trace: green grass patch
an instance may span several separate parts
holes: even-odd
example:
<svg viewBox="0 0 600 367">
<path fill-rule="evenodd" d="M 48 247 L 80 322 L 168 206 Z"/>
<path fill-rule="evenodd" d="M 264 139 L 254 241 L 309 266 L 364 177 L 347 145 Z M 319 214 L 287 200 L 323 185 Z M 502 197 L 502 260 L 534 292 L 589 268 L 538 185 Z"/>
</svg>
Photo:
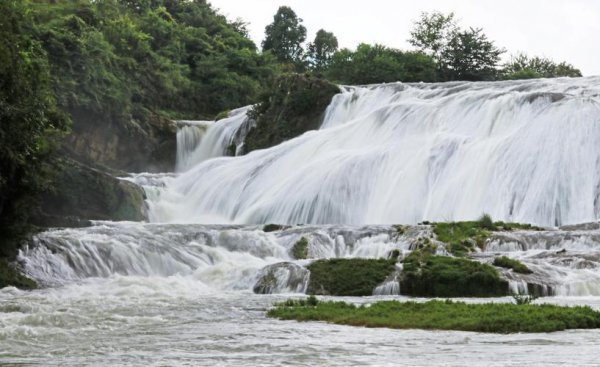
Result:
<svg viewBox="0 0 600 367">
<path fill-rule="evenodd" d="M 296 259 L 306 259 L 308 256 L 308 240 L 304 237 L 302 237 L 293 245 L 292 250 L 292 256 Z"/>
<path fill-rule="evenodd" d="M 11 264 L 4 260 L 0 260 L 0 288 L 12 286 L 22 289 L 28 290 L 37 288 L 37 285 L 35 281 L 23 275 Z"/>
<path fill-rule="evenodd" d="M 370 327 L 383 327 L 401 329 L 418 329 L 453 330 L 498 333 L 535 332 L 549 332 L 570 329 L 581 329 L 600 328 L 600 313 L 586 306 L 570 307 L 543 304 L 539 305 L 531 304 L 518 305 L 511 303 L 498 303 L 470 304 L 459 302 L 435 300 L 423 303 L 411 302 L 385 301 L 377 302 L 369 306 L 358 306 L 342 302 L 322 302 L 314 300 L 288 301 L 278 304 L 266 314 L 270 317 L 287 320 L 310 321 L 323 321 L 337 324 Z"/>
<path fill-rule="evenodd" d="M 400 284 L 400 292 L 405 295 L 425 297 L 492 297 L 508 295 L 508 282 L 500 278 L 498 271 L 492 266 L 467 259 L 443 256 L 437 256 L 415 251 L 405 259 Z"/>
<path fill-rule="evenodd" d="M 357 259 L 338 259 L 318 260 L 312 263 L 307 267 L 310 272 L 310 279 L 307 291 L 308 294 L 332 295 L 337 296 L 367 296 L 372 295 L 373 289 L 383 282 L 390 275 L 395 271 L 395 259 Z"/>
<path fill-rule="evenodd" d="M 510 269 L 517 273 L 525 274 L 529 274 L 533 273 L 526 265 L 519 261 L 514 259 L 509 258 L 505 256 L 497 257 L 493 260 L 493 265 L 496 266 L 505 268 Z"/>
</svg>

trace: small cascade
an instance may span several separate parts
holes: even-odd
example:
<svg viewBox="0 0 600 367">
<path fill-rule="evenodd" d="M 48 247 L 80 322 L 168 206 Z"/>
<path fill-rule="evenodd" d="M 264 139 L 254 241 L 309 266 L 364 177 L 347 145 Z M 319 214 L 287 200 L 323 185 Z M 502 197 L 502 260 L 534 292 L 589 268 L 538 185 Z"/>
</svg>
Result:
<svg viewBox="0 0 600 367">
<path fill-rule="evenodd" d="M 200 144 L 208 129 L 214 123 L 211 121 L 183 121 L 177 121 L 178 130 L 177 133 L 177 144 L 176 167 L 176 172 L 181 172 L 186 170 L 193 166 L 196 163 L 193 159 L 193 153 Z"/>
<path fill-rule="evenodd" d="M 229 155 L 229 156 L 240 155 L 243 151 L 244 139 L 250 130 L 254 125 L 254 121 L 247 117 L 247 113 L 252 106 L 247 106 L 231 111 L 226 118 L 216 121 L 178 121 L 179 129 L 177 136 L 177 172 L 185 172 L 198 164 L 211 158 Z"/>
</svg>

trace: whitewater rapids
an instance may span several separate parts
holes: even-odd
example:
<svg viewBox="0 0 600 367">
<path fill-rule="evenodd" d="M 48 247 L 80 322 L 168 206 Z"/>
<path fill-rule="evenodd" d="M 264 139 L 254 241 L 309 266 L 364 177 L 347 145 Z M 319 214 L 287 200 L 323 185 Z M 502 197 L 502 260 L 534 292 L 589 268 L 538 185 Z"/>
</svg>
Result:
<svg viewBox="0 0 600 367">
<path fill-rule="evenodd" d="M 444 221 L 471 220 L 486 212 L 496 219 L 552 226 L 585 222 L 600 219 L 600 77 L 479 83 L 404 84 L 398 83 L 360 87 L 344 87 L 342 93 L 336 95 L 327 110 L 321 128 L 266 150 L 255 151 L 243 156 L 206 159 L 217 154 L 203 154 L 187 160 L 185 172 L 167 186 L 159 202 L 153 205 L 152 221 L 182 223 L 380 224 L 387 223 L 414 224 L 424 220 Z M 219 139 L 207 139 L 197 147 L 198 151 L 224 152 L 238 126 L 244 126 L 242 114 L 214 124 L 206 134 L 219 135 Z"/>
</svg>

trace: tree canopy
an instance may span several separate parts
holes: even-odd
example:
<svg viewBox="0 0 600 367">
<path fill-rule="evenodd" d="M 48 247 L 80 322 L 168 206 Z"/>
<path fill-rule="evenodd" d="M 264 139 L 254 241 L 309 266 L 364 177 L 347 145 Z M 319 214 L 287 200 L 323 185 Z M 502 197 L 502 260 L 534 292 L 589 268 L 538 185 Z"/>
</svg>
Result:
<svg viewBox="0 0 600 367">
<path fill-rule="evenodd" d="M 297 65 L 301 65 L 303 60 L 304 52 L 302 45 L 306 38 L 306 28 L 302 25 L 302 21 L 290 7 L 282 5 L 274 16 L 272 23 L 266 26 L 265 31 L 265 39 L 262 43 L 263 51 L 270 51 L 277 59 L 280 63 Z"/>
<path fill-rule="evenodd" d="M 314 41 L 308 45 L 308 56 L 310 65 L 312 69 L 319 71 L 326 69 L 330 64 L 332 57 L 338 48 L 338 41 L 336 37 L 332 32 L 328 32 L 322 29 L 320 29 L 316 34 Z"/>
</svg>

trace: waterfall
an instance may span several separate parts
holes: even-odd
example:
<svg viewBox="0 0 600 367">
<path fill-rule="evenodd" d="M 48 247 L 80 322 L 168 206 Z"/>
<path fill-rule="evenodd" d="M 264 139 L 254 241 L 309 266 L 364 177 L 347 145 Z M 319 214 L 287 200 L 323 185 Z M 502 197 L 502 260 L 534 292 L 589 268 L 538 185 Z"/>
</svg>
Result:
<svg viewBox="0 0 600 367">
<path fill-rule="evenodd" d="M 364 224 L 371 223 L 417 223 L 423 220 L 471 220 L 486 212 L 496 219 L 553 226 L 600 219 L 600 77 L 469 83 L 409 84 L 398 83 L 346 88 L 331 101 L 321 128 L 271 148 L 232 158 L 206 159 L 220 155 L 231 140 L 232 131 L 243 123 L 242 111 L 224 124 L 211 126 L 203 140 L 212 142 L 198 145 L 196 165 L 166 185 L 166 193 L 154 207 L 158 213 L 152 217 L 161 222 L 321 224 L 328 223 Z"/>
<path fill-rule="evenodd" d="M 247 106 L 231 111 L 226 118 L 216 121 L 178 121 L 177 146 L 177 163 L 176 168 L 177 172 L 183 172 L 208 159 L 226 155 L 239 155 L 243 150 L 243 144 L 245 137 L 255 122 L 247 117 L 247 113 L 252 106 Z"/>
</svg>

